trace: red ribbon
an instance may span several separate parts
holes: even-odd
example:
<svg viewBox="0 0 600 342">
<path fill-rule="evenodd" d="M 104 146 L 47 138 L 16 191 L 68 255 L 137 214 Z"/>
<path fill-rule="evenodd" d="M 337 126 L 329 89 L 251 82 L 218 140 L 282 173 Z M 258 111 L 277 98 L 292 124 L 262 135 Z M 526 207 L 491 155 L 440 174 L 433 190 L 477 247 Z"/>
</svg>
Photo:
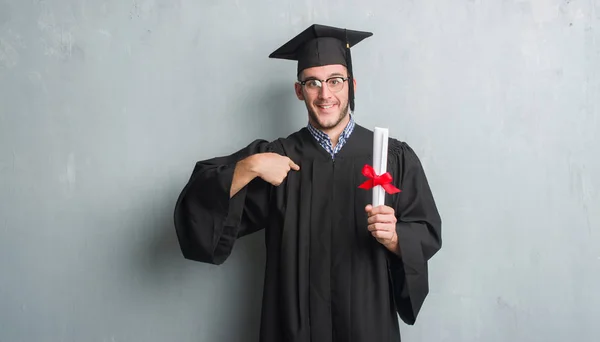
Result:
<svg viewBox="0 0 600 342">
<path fill-rule="evenodd" d="M 392 180 L 392 175 L 388 172 L 381 175 L 377 175 L 373 167 L 369 165 L 365 165 L 362 170 L 362 174 L 370 179 L 361 184 L 358 188 L 367 189 L 371 189 L 378 185 L 382 186 L 387 193 L 392 194 L 397 193 L 402 191 L 391 184 Z"/>
</svg>

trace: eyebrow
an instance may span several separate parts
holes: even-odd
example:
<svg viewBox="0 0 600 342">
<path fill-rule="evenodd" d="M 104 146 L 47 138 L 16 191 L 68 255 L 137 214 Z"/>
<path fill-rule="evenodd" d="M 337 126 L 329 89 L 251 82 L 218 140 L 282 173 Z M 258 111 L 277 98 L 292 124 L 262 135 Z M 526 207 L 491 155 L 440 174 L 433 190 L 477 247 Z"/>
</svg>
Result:
<svg viewBox="0 0 600 342">
<path fill-rule="evenodd" d="M 331 74 L 326 78 L 337 77 L 347 77 L 343 74 L 338 72 L 336 72 Z M 309 76 L 304 79 L 305 81 L 312 80 L 318 80 L 320 79 L 314 76 Z"/>
</svg>

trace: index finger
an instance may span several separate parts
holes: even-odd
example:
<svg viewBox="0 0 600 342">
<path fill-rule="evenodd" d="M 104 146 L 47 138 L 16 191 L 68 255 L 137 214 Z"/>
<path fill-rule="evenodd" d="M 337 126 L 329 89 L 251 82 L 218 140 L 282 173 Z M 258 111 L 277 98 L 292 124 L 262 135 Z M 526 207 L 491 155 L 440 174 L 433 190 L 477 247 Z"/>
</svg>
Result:
<svg viewBox="0 0 600 342">
<path fill-rule="evenodd" d="M 300 169 L 299 165 L 296 164 L 293 160 L 289 159 L 289 166 L 293 169 L 297 171 Z"/>
</svg>

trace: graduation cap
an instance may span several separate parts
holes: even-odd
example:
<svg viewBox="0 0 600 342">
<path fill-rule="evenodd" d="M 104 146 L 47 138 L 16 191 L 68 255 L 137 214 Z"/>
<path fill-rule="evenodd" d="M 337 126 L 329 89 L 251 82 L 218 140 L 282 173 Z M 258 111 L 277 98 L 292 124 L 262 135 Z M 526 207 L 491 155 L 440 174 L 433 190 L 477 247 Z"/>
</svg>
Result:
<svg viewBox="0 0 600 342">
<path fill-rule="evenodd" d="M 349 84 L 349 99 L 350 109 L 354 111 L 354 87 L 352 86 L 353 76 L 351 56 L 350 48 L 357 44 L 364 39 L 374 35 L 370 32 L 366 32 L 351 30 L 316 24 L 309 27 L 269 55 L 269 58 L 285 59 L 298 61 L 297 70 L 298 76 L 301 71 L 307 68 L 335 64 L 340 64 L 346 66 L 348 70 Z"/>
</svg>

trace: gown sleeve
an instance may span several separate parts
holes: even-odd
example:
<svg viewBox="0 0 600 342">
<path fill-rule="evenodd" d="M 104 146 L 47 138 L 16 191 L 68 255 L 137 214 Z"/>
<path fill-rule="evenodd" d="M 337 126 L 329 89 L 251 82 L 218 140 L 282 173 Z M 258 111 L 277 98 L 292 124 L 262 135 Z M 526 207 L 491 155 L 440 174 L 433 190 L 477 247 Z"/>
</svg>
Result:
<svg viewBox="0 0 600 342">
<path fill-rule="evenodd" d="M 218 265 L 223 263 L 230 255 L 236 239 L 255 232 L 263 228 L 268 214 L 269 200 L 271 185 L 258 177 L 253 180 L 230 199 L 230 191 L 234 170 L 237 162 L 252 154 L 267 152 L 277 152 L 273 144 L 263 140 L 255 140 L 244 148 L 230 155 L 217 157 L 197 162 L 187 183 L 181 192 L 176 202 L 174 213 L 174 224 L 179 244 L 184 257 L 190 260 Z"/>
<path fill-rule="evenodd" d="M 407 324 L 413 325 L 429 291 L 428 272 L 428 261 L 441 249 L 441 218 L 436 207 L 434 198 L 421 163 L 414 150 L 405 143 L 392 139 L 389 144 L 390 148 L 390 157 L 395 164 L 393 177 L 395 185 L 402 191 L 394 196 L 392 201 L 397 219 L 396 227 L 401 253 L 400 257 L 390 253 L 390 279 L 393 291 L 396 309 L 401 319 Z"/>
</svg>

